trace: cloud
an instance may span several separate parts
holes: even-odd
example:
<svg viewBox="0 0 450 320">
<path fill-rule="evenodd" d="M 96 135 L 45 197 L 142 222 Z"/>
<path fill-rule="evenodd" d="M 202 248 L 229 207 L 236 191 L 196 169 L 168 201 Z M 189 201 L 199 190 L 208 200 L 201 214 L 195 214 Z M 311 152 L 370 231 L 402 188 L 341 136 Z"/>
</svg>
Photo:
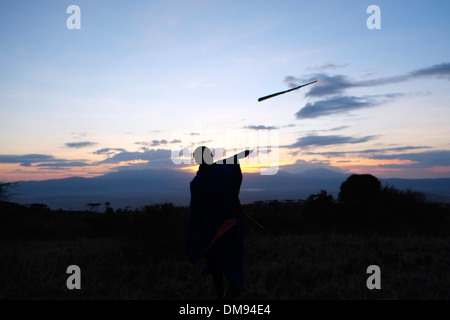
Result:
<svg viewBox="0 0 450 320">
<path fill-rule="evenodd" d="M 400 154 L 382 155 L 375 155 L 371 157 L 372 159 L 387 160 L 385 159 L 391 160 L 395 159 L 402 160 L 409 160 L 415 163 L 408 164 L 382 165 L 383 167 L 400 168 L 426 168 L 436 166 L 450 166 L 450 150 L 438 150 L 436 151 L 427 151 L 419 153 Z"/>
<path fill-rule="evenodd" d="M 338 127 L 334 127 L 330 129 L 322 129 L 312 130 L 300 131 L 303 133 L 309 135 L 316 135 L 320 133 L 327 132 L 333 132 L 343 130 L 351 127 L 349 126 L 340 126 Z"/>
<path fill-rule="evenodd" d="M 349 126 L 338 126 L 340 127 L 335 127 L 328 130 L 331 131 L 338 131 L 343 130 L 351 127 Z"/>
<path fill-rule="evenodd" d="M 151 150 L 146 150 L 142 152 L 129 152 L 124 149 L 118 148 L 103 148 L 94 152 L 94 154 L 105 155 L 107 158 L 101 161 L 94 162 L 86 161 L 88 160 L 58 159 L 51 155 L 39 154 L 13 155 L 0 155 L 0 164 L 18 164 L 23 167 L 35 168 L 39 170 L 67 170 L 68 168 L 85 167 L 95 167 L 104 164 L 115 164 L 123 162 L 128 162 L 138 160 L 146 161 L 146 163 L 141 163 L 133 164 L 123 167 L 128 169 L 131 167 L 136 168 L 140 166 L 148 168 L 149 166 L 153 167 L 164 168 L 173 167 L 174 165 L 171 159 L 172 151 L 163 149 Z M 26 172 L 30 172 L 28 169 Z"/>
<path fill-rule="evenodd" d="M 65 146 L 71 148 L 80 148 L 93 146 L 97 144 L 98 143 L 86 141 L 81 141 L 83 142 L 71 142 L 65 143 Z"/>
<path fill-rule="evenodd" d="M 0 163 L 20 164 L 20 166 L 27 167 L 51 168 L 55 169 L 60 168 L 74 167 L 89 166 L 87 162 L 80 160 L 78 161 L 62 159 L 58 159 L 51 155 L 37 154 L 29 154 L 25 155 L 0 155 Z"/>
<path fill-rule="evenodd" d="M 0 155 L 0 163 L 7 163 L 11 164 L 18 163 L 22 166 L 30 166 L 34 163 L 46 162 L 50 162 L 57 161 L 54 157 L 50 155 L 38 154 L 27 154 L 25 155 Z"/>
<path fill-rule="evenodd" d="M 378 95 L 357 97 L 353 96 L 337 96 L 326 99 L 308 103 L 294 115 L 298 118 L 296 119 L 312 118 L 339 113 L 344 113 L 353 110 L 372 107 L 392 101 L 402 94 L 386 94 L 384 95 Z"/>
<path fill-rule="evenodd" d="M 323 97 L 333 95 L 343 95 L 347 89 L 358 87 L 369 87 L 401 82 L 409 79 L 406 75 L 382 78 L 360 81 L 355 81 L 344 75 L 330 75 L 323 73 L 316 73 L 300 79 L 296 79 L 292 77 L 289 78 L 288 86 L 292 88 L 302 83 L 318 80 L 314 85 L 310 86 L 310 90 L 305 93 L 305 97 Z"/>
<path fill-rule="evenodd" d="M 145 162 L 134 163 L 123 165 L 123 164 L 110 168 L 113 170 L 145 169 L 154 168 L 163 169 L 161 168 L 172 169 L 176 166 L 171 159 L 172 151 L 164 149 L 159 149 L 155 150 L 145 150 L 142 152 L 124 152 L 117 154 L 110 158 L 103 160 L 97 164 L 114 164 L 123 162 L 138 161 L 136 160 L 147 161 Z"/>
<path fill-rule="evenodd" d="M 304 160 L 300 159 L 297 159 L 295 163 L 281 166 L 282 171 L 294 174 L 314 169 L 323 168 L 337 172 L 344 173 L 342 169 L 329 165 L 328 161 L 318 161 L 308 162 Z"/>
<path fill-rule="evenodd" d="M 377 136 L 368 136 L 360 138 L 356 138 L 347 136 L 335 135 L 329 135 L 323 136 L 312 135 L 299 138 L 298 137 L 297 142 L 283 147 L 290 148 L 306 148 L 316 146 L 323 146 L 341 144 L 354 144 L 366 142 L 374 139 Z"/>
<path fill-rule="evenodd" d="M 149 145 L 153 147 L 154 146 L 158 146 L 163 145 L 168 143 L 168 141 L 164 139 L 160 140 L 152 140 L 151 144 Z"/>
<path fill-rule="evenodd" d="M 344 68 L 348 66 L 350 64 L 340 64 L 328 63 L 321 66 L 315 67 L 309 67 L 306 69 L 311 70 L 326 70 L 331 69 Z"/>
<path fill-rule="evenodd" d="M 410 73 L 410 77 L 432 77 L 443 78 L 449 80 L 450 80 L 450 63 L 442 63 L 427 68 L 419 69 Z"/>
<path fill-rule="evenodd" d="M 135 142 L 135 144 L 142 145 L 146 147 L 153 147 L 170 144 L 181 143 L 182 141 L 178 139 L 175 139 L 171 141 L 169 141 L 165 139 L 160 139 L 162 140 L 153 140 L 150 142 Z"/>
<path fill-rule="evenodd" d="M 123 152 L 127 150 L 120 148 L 103 148 L 98 150 L 92 153 L 95 154 L 100 155 L 104 154 L 108 154 L 106 155 L 112 154 L 116 152 Z"/>
<path fill-rule="evenodd" d="M 284 80 L 288 87 L 292 88 L 306 82 L 317 80 L 319 81 L 308 88 L 311 89 L 305 93 L 305 97 L 322 97 L 330 95 L 342 95 L 346 89 L 357 87 L 370 87 L 402 82 L 424 77 L 433 78 L 438 78 L 450 80 L 450 63 L 442 63 L 435 65 L 420 69 L 401 75 L 373 79 L 369 80 L 359 81 L 352 80 L 344 75 L 329 75 L 325 73 L 317 73 L 304 76 L 306 77 L 297 78 L 290 76 L 286 76 Z"/>
<path fill-rule="evenodd" d="M 328 75 L 324 73 L 315 73 L 307 76 L 303 78 L 295 78 L 291 76 L 286 77 L 284 81 L 287 85 L 291 88 L 295 87 L 303 83 L 309 82 L 317 80 L 317 82 L 307 88 L 310 90 L 306 92 L 305 97 L 319 97 L 336 94 L 341 94 L 347 89 L 356 86 L 354 82 L 353 82 L 343 75 Z"/>
<path fill-rule="evenodd" d="M 58 162 L 44 163 L 40 163 L 34 166 L 35 167 L 45 168 L 52 169 L 61 170 L 66 169 L 70 167 L 80 167 L 91 166 L 88 163 L 80 161 L 75 161 L 59 160 Z"/>
<path fill-rule="evenodd" d="M 326 152 L 308 152 L 305 154 L 312 155 L 320 155 L 328 157 L 344 157 L 347 155 L 361 155 L 367 157 L 368 154 L 384 154 L 388 152 L 393 152 L 391 151 L 398 152 L 412 150 L 431 148 L 432 147 L 426 146 L 405 146 L 403 147 L 386 148 L 378 149 L 369 149 L 353 151 Z"/>
<path fill-rule="evenodd" d="M 159 149 L 155 150 L 146 150 L 142 152 L 133 152 L 123 151 L 114 155 L 113 156 L 102 161 L 98 162 L 98 164 L 104 164 L 106 163 L 110 164 L 123 162 L 140 160 L 144 161 L 148 161 L 148 162 L 160 159 L 170 159 L 171 155 L 171 150 Z"/>
<path fill-rule="evenodd" d="M 278 127 L 274 126 L 257 125 L 247 125 L 249 126 L 244 126 L 245 129 L 258 130 L 271 130 L 278 129 Z"/>
</svg>

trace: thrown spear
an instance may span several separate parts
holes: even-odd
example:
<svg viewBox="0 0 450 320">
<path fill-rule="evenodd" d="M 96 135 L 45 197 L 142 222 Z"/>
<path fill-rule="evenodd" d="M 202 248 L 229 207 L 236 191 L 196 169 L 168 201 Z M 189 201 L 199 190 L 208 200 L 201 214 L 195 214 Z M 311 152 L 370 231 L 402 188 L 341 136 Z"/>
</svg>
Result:
<svg viewBox="0 0 450 320">
<path fill-rule="evenodd" d="M 292 88 L 291 89 L 276 93 L 272 94 L 262 97 L 261 97 L 257 100 L 260 102 L 267 99 L 274 97 L 278 95 L 284 94 L 294 90 L 296 90 L 311 84 L 317 82 L 317 80 L 315 81 L 310 82 L 306 84 L 305 84 Z"/>
</svg>

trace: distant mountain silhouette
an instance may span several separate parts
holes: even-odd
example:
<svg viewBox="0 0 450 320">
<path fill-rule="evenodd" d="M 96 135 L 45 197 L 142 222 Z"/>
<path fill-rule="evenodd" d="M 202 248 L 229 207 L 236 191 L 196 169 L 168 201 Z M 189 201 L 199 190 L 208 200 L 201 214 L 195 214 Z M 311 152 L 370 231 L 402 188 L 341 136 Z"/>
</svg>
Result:
<svg viewBox="0 0 450 320">
<path fill-rule="evenodd" d="M 147 169 L 149 170 L 125 170 L 109 173 L 102 176 L 91 178 L 72 178 L 38 181 L 26 181 L 19 183 L 14 190 L 15 197 L 10 200 L 23 204 L 44 203 L 55 209 L 59 208 L 85 210 L 87 203 L 101 203 L 110 202 L 113 208 L 138 207 L 153 203 L 171 202 L 178 205 L 188 205 L 190 198 L 189 182 L 193 179 L 195 173 L 178 170 L 165 169 L 161 170 Z M 244 174 L 240 197 L 242 203 L 249 203 L 254 201 L 275 200 L 292 200 L 305 199 L 310 195 L 325 190 L 336 198 L 341 184 L 350 175 L 322 168 L 318 168 L 295 174 L 279 171 L 276 175 Z M 433 200 L 450 202 L 450 179 L 380 179 L 383 185 L 387 184 L 400 189 L 410 189 L 426 193 Z M 103 211 L 105 207 L 100 207 L 98 211 Z"/>
<path fill-rule="evenodd" d="M 297 176 L 302 178 L 313 179 L 332 179 L 336 178 L 345 180 L 350 174 L 347 174 L 328 169 L 324 168 L 315 168 L 317 169 L 313 169 L 305 171 L 295 174 Z"/>
<path fill-rule="evenodd" d="M 164 169 L 166 170 L 125 170 L 106 174 L 102 176 L 91 178 L 70 178 L 39 181 L 23 181 L 15 189 L 15 198 L 10 200 L 25 204 L 34 203 L 46 203 L 52 208 L 86 209 L 86 203 L 93 202 L 103 203 L 109 201 L 114 208 L 130 206 L 135 207 L 151 203 L 170 202 L 181 204 L 189 202 L 189 182 L 194 176 L 190 173 L 181 171 Z"/>
</svg>

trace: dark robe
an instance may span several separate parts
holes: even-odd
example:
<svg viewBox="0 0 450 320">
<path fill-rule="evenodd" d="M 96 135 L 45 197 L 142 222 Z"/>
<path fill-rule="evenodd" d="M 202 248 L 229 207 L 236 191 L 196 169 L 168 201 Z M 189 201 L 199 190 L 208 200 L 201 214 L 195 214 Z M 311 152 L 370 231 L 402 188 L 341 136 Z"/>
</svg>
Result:
<svg viewBox="0 0 450 320">
<path fill-rule="evenodd" d="M 190 218 L 186 232 L 186 251 L 189 260 L 195 265 L 202 257 L 206 259 L 205 273 L 221 273 L 238 288 L 242 287 L 243 279 L 243 260 L 244 236 L 242 211 L 239 199 L 239 193 L 242 180 L 242 173 L 239 164 L 215 164 L 209 165 L 200 165 L 198 172 L 190 184 L 191 197 L 190 208 Z"/>
</svg>

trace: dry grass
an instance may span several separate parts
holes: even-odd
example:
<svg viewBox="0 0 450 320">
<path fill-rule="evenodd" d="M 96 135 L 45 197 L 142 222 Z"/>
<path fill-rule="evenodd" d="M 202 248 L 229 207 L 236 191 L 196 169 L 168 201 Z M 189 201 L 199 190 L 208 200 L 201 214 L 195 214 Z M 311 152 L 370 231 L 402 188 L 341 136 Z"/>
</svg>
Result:
<svg viewBox="0 0 450 320">
<path fill-rule="evenodd" d="M 210 279 L 201 273 L 202 266 L 190 266 L 184 254 L 184 230 L 187 219 L 187 209 L 170 206 L 146 208 L 138 212 L 104 215 L 92 215 L 73 213 L 48 213 L 10 212 L 5 214 L 0 232 L 0 299 L 10 299 L 214 299 L 215 295 Z M 245 257 L 245 289 L 240 299 L 270 299 L 283 300 L 306 299 L 450 299 L 450 238 L 448 232 L 415 233 L 413 229 L 407 232 L 366 232 L 362 229 L 351 230 L 330 225 L 324 228 L 321 223 L 300 228 L 308 222 L 308 215 L 301 215 L 298 211 L 259 205 L 247 210 L 255 218 L 277 232 L 268 235 L 247 222 Z M 81 290 L 68 290 L 66 268 L 73 263 L 81 268 Z M 367 290 L 367 267 L 374 264 L 381 267 L 381 290 Z M 286 232 L 279 232 L 284 225 Z"/>
<path fill-rule="evenodd" d="M 264 236 L 251 235 L 247 240 L 246 251 L 246 286 L 240 299 L 450 299 L 450 257 L 450 239 L 444 238 L 405 236 L 395 237 L 328 234 L 310 234 L 306 235 Z M 213 299 L 214 293 L 210 279 L 200 274 L 201 266 L 193 267 L 183 257 L 170 253 L 156 258 L 152 257 L 151 252 L 141 253 L 138 248 L 133 252 L 124 252 L 125 244 L 113 239 L 78 239 L 45 241 L 37 240 L 3 245 L 0 251 L 1 267 L 1 298 L 30 299 Z M 81 267 L 82 273 L 82 289 L 70 291 L 66 287 L 66 268 L 73 263 Z M 373 263 L 381 267 L 381 290 L 368 290 L 366 286 L 366 268 Z"/>
</svg>

